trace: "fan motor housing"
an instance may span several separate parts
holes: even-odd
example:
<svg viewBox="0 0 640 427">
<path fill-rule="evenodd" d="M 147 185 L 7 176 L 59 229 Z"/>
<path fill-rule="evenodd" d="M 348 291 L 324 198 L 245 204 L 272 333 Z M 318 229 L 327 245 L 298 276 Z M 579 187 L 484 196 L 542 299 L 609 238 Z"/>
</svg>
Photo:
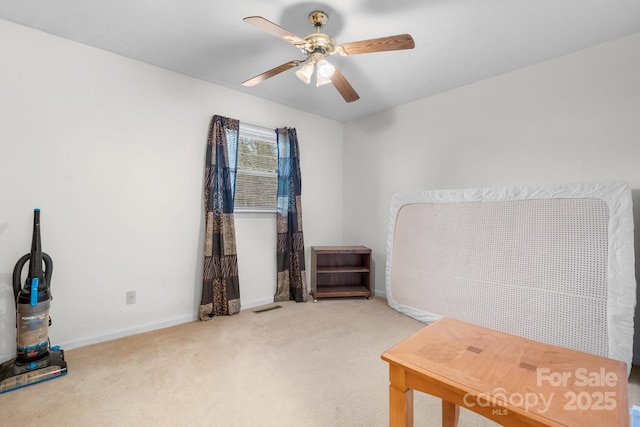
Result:
<svg viewBox="0 0 640 427">
<path fill-rule="evenodd" d="M 313 33 L 315 34 L 310 34 L 304 37 L 305 45 L 301 49 L 305 54 L 310 55 L 316 53 L 320 53 L 323 55 L 330 55 L 335 52 L 336 44 L 335 40 L 331 37 L 325 34 L 321 33 Z"/>
</svg>

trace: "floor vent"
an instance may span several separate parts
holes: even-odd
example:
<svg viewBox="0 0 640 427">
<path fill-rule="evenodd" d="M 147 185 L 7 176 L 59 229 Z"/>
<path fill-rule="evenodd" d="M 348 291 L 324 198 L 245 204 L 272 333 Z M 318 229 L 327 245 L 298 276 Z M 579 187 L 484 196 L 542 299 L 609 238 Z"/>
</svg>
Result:
<svg viewBox="0 0 640 427">
<path fill-rule="evenodd" d="M 273 310 L 281 308 L 283 306 L 278 305 L 274 305 L 276 306 L 273 306 L 261 309 L 255 310 L 253 312 L 258 314 Z"/>
</svg>

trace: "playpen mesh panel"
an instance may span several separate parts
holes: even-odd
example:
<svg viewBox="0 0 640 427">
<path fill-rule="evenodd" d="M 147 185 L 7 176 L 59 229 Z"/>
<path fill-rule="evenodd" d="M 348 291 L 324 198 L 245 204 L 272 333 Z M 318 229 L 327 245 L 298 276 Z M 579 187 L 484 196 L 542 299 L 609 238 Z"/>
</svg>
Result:
<svg viewBox="0 0 640 427">
<path fill-rule="evenodd" d="M 426 312 L 455 318 L 509 333 L 602 356 L 608 356 L 607 298 L 608 238 L 608 204 L 597 198 L 558 198 L 484 202 L 406 204 L 398 210 L 394 233 L 392 270 L 390 279 L 393 284 L 393 297 L 398 303 Z"/>
</svg>

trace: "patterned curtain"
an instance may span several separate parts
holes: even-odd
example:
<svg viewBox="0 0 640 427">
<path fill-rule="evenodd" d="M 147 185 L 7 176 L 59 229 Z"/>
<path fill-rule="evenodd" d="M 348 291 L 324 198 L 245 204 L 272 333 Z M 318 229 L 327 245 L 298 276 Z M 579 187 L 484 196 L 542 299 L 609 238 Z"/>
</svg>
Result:
<svg viewBox="0 0 640 427">
<path fill-rule="evenodd" d="M 199 320 L 208 320 L 217 315 L 231 315 L 240 311 L 240 299 L 233 209 L 239 126 L 240 121 L 215 115 L 211 120 L 207 142 L 206 173 L 204 190 L 206 221 L 202 298 L 199 313 Z"/>
<path fill-rule="evenodd" d="M 277 222 L 277 288 L 274 301 L 281 301 L 294 300 L 298 302 L 307 302 L 307 293 L 301 200 L 301 179 L 299 157 L 299 148 L 296 130 L 289 128 L 277 129 L 278 167 L 278 182 L 277 199 L 278 203 Z"/>
</svg>

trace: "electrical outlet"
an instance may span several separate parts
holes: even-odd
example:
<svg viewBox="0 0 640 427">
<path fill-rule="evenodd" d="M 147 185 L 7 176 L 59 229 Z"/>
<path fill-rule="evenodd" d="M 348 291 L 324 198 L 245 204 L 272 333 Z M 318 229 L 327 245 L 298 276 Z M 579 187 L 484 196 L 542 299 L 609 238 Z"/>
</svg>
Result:
<svg viewBox="0 0 640 427">
<path fill-rule="evenodd" d="M 127 291 L 126 294 L 126 304 L 128 305 L 137 303 L 136 302 L 136 291 Z"/>
</svg>

